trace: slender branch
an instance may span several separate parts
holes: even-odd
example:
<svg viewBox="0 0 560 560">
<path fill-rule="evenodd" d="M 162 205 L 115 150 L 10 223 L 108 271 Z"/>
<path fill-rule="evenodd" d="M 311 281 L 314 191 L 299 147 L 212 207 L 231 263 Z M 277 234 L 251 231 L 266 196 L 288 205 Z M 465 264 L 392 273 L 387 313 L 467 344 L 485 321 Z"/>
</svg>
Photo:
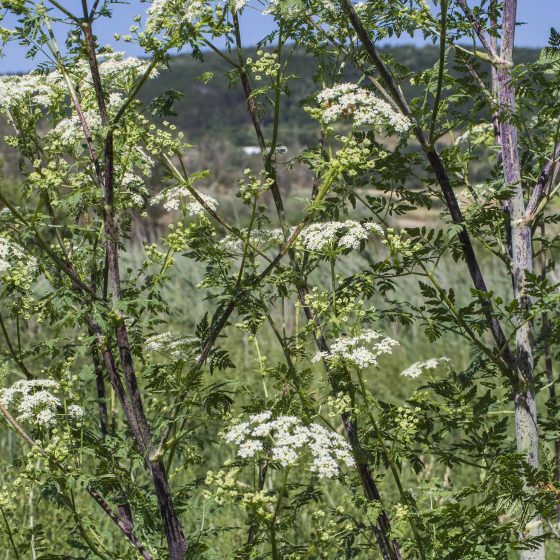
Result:
<svg viewBox="0 0 560 560">
<path fill-rule="evenodd" d="M 74 22 L 79 24 L 80 23 L 80 19 L 75 15 L 68 10 L 61 4 L 56 0 L 47 0 L 48 2 L 63 13 Z"/>
<path fill-rule="evenodd" d="M 205 363 L 213 347 L 239 302 L 249 293 L 260 285 L 277 267 L 281 260 L 290 250 L 304 228 L 310 222 L 310 216 L 306 216 L 304 220 L 298 224 L 290 236 L 283 244 L 278 253 L 270 263 L 259 275 L 254 277 L 236 291 L 226 305 L 218 318 L 212 325 L 210 333 L 204 343 L 202 351 L 197 359 L 193 373 L 198 373 Z M 181 408 L 181 404 L 176 404 L 171 413 L 170 419 L 158 444 L 150 454 L 151 460 L 159 460 L 163 454 L 175 423 Z M 326 177 L 317 194 L 316 202 L 320 202 L 327 193 L 336 175 L 336 169 L 333 169 Z"/>
<path fill-rule="evenodd" d="M 19 560 L 21 557 L 18 550 L 14 540 L 10 525 L 8 519 L 5 514 L 4 509 L 0 506 L 0 511 L 2 515 L 6 528 L 11 546 L 14 553 L 16 559 Z"/>
<path fill-rule="evenodd" d="M 14 361 L 18 366 L 27 379 L 33 379 L 33 376 L 24 363 L 19 357 L 12 344 L 2 316 L 0 312 L 0 328 L 4 336 L 8 350 L 11 356 Z"/>
<path fill-rule="evenodd" d="M 153 558 L 136 536 L 133 529 L 125 527 L 116 514 L 112 510 L 103 497 L 95 489 L 87 488 L 88 492 L 102 508 L 109 517 L 121 530 L 145 560 L 153 560 Z M 0 412 L 4 417 L 12 429 L 30 446 L 51 461 L 53 460 L 53 457 L 40 447 L 35 441 L 13 417 L 4 405 L 0 401 Z M 67 469 L 63 465 L 57 463 L 57 465 L 64 473 Z"/>
<path fill-rule="evenodd" d="M 437 118 L 440 105 L 443 81 L 445 65 L 446 39 L 447 33 L 447 0 L 442 0 L 441 5 L 441 25 L 440 36 L 439 55 L 438 74 L 435 98 L 428 137 L 428 141 L 431 146 L 434 142 L 435 129 L 437 122 Z"/>
<path fill-rule="evenodd" d="M 525 216 L 524 220 L 528 223 L 532 222 L 537 212 L 539 205 L 543 198 L 547 184 L 550 178 L 558 171 L 560 155 L 560 143 L 556 143 L 553 154 L 543 168 L 533 189 L 525 211 Z"/>
<path fill-rule="evenodd" d="M 488 55 L 490 56 L 492 61 L 498 61 L 498 55 L 491 38 L 484 29 L 481 23 L 476 17 L 476 16 L 469 6 L 466 0 L 456 0 L 459 5 L 471 23 L 471 25 Z"/>
<path fill-rule="evenodd" d="M 550 339 L 551 331 L 551 327 L 546 309 L 542 314 L 542 324 L 541 333 L 546 375 L 548 384 L 549 396 L 548 406 L 554 416 L 557 411 L 558 401 L 551 349 Z M 560 483 L 560 438 L 555 436 L 554 443 L 554 458 L 555 462 L 554 477 L 556 484 Z M 545 248 L 544 244 L 540 256 L 540 274 L 542 282 L 546 280 L 547 270 L 547 260 Z M 541 223 L 540 230 L 542 242 L 544 243 L 546 232 L 546 228 L 545 223 Z M 556 518 L 558 523 L 560 523 L 560 501 L 556 507 Z"/>
<path fill-rule="evenodd" d="M 185 172 L 182 175 L 167 155 L 163 155 L 163 162 L 167 168 L 180 183 L 187 188 L 189 192 L 208 214 L 234 236 L 244 243 L 247 241 L 250 248 L 270 263 L 270 257 L 255 245 L 249 241 L 237 230 L 223 219 L 216 211 L 211 208 L 208 204 L 192 186 L 189 182 Z"/>
</svg>

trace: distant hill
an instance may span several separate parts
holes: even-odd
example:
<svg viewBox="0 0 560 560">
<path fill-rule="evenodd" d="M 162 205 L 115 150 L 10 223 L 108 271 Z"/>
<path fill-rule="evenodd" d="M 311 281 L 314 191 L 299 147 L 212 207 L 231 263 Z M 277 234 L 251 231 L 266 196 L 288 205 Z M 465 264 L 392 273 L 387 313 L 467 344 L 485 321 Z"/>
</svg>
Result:
<svg viewBox="0 0 560 560">
<path fill-rule="evenodd" d="M 228 187 L 232 185 L 245 167 L 259 161 L 259 156 L 247 156 L 241 148 L 256 143 L 250 119 L 245 106 L 245 101 L 236 76 L 229 80 L 227 74 L 231 69 L 225 61 L 215 53 L 205 51 L 202 62 L 189 54 L 179 55 L 171 58 L 168 69 L 161 71 L 158 77 L 148 82 L 142 90 L 141 97 L 148 104 L 156 97 L 169 90 L 174 90 L 182 93 L 182 98 L 175 101 L 174 108 L 177 115 L 168 119 L 176 124 L 179 129 L 185 132 L 187 141 L 195 146 L 189 157 L 196 168 L 213 167 L 213 183 Z M 295 49 L 290 58 L 289 71 L 299 77 L 290 82 L 289 95 L 283 97 L 282 104 L 279 143 L 289 147 L 288 156 L 300 149 L 317 141 L 317 126 L 302 108 L 305 99 L 322 88 L 321 84 L 315 83 L 315 76 L 319 62 L 301 49 Z M 427 68 L 437 62 L 438 48 L 434 46 L 417 47 L 410 45 L 381 48 L 383 56 L 392 57 L 414 73 Z M 14 178 L 18 176 L 17 155 L 0 141 L 0 171 L 5 177 Z M 517 49 L 515 56 L 517 62 L 535 61 L 540 51 L 536 49 Z M 408 80 L 403 80 L 402 86 L 407 99 L 419 94 Z M 357 81 L 361 75 L 348 65 L 345 70 L 347 81 Z M 262 118 L 264 127 L 271 126 L 271 111 L 264 111 Z M 0 121 L 0 138 L 7 131 L 7 123 Z M 206 82 L 200 78 L 203 73 L 213 73 L 213 78 Z M 248 49 L 245 55 L 256 57 L 255 49 Z M 296 180 L 303 181 L 307 178 L 303 176 Z"/>
<path fill-rule="evenodd" d="M 204 53 L 204 64 L 189 55 L 176 56 L 171 61 L 169 70 L 162 71 L 157 79 L 150 81 L 143 91 L 143 98 L 147 101 L 167 90 L 173 89 L 182 93 L 184 97 L 174 103 L 178 115 L 172 119 L 181 130 L 185 131 L 189 139 L 195 141 L 210 136 L 226 138 L 237 145 L 255 143 L 241 90 L 237 82 L 229 83 L 225 75 L 231 69 L 226 62 L 214 53 Z M 319 62 L 301 50 L 295 50 L 290 59 L 289 70 L 299 78 L 290 82 L 290 95 L 283 99 L 281 130 L 283 137 L 279 142 L 284 144 L 305 143 L 311 140 L 309 136 L 312 122 L 300 105 L 309 95 L 321 89 L 321 85 L 313 82 Z M 415 73 L 425 69 L 434 64 L 438 57 L 438 48 L 434 46 L 417 47 L 410 45 L 382 48 L 380 52 L 391 57 Z M 539 49 L 517 49 L 515 56 L 517 62 L 525 62 L 536 60 Z M 402 86 L 407 99 L 413 97 L 418 93 L 408 81 L 403 81 Z M 356 81 L 361 74 L 348 66 L 346 70 L 348 81 Z M 207 84 L 199 80 L 203 72 L 211 72 L 215 75 Z M 270 124 L 271 115 L 269 111 L 262 121 L 264 125 Z M 254 56 L 255 52 L 249 52 L 248 56 Z"/>
</svg>

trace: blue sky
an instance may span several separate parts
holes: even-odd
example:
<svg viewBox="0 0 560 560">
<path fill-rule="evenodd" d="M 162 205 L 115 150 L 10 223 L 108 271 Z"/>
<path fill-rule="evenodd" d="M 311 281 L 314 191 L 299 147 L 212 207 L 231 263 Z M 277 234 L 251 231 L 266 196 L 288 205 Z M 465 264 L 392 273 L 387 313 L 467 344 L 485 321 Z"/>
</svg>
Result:
<svg viewBox="0 0 560 560">
<path fill-rule="evenodd" d="M 560 0 L 518 0 L 518 21 L 523 23 L 517 30 L 516 42 L 517 46 L 538 47 L 544 46 L 547 42 L 550 27 L 554 27 L 560 30 Z M 117 5 L 114 11 L 115 15 L 112 20 L 103 20 L 103 24 L 97 26 L 96 31 L 102 42 L 115 44 L 116 49 L 128 51 L 132 56 L 141 54 L 131 46 L 124 43 L 117 45 L 112 37 L 114 33 L 126 33 L 135 14 L 145 12 L 146 5 L 137 0 L 128 0 L 127 4 Z M 269 16 L 265 16 L 251 9 L 246 9 L 242 18 L 243 34 L 244 40 L 247 45 L 255 44 L 261 37 L 272 30 L 274 26 L 273 19 Z M 11 44 L 5 51 L 4 56 L 0 61 L 0 73 L 28 71 L 35 67 L 38 59 L 32 60 L 25 59 L 25 49 Z M 422 40 L 418 38 L 402 37 L 396 42 L 422 44 Z M 5 27 L 11 27 L 14 23 L 13 18 L 7 18 L 1 23 Z M 78 2 L 66 0 L 61 3 L 67 6 L 75 6 Z"/>
</svg>

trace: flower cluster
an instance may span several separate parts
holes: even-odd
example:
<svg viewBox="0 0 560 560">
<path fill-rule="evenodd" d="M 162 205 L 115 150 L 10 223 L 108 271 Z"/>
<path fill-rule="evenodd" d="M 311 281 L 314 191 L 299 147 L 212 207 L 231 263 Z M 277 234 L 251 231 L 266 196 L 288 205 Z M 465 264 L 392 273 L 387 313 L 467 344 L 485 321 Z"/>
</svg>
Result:
<svg viewBox="0 0 560 560">
<path fill-rule="evenodd" d="M 10 75 L 0 76 L 0 107 L 9 109 L 29 100 L 36 105 L 49 108 L 57 98 L 63 96 L 67 87 L 63 75 L 58 71 L 52 71 L 42 74 Z M 122 98 L 115 98 L 115 89 L 128 89 L 148 68 L 149 62 L 133 57 L 127 57 L 124 52 L 107 52 L 102 55 L 99 70 L 105 86 L 111 93 L 109 100 L 111 103 L 120 105 Z M 67 69 L 75 82 L 83 82 L 89 71 L 87 64 L 82 60 Z M 157 77 L 157 69 L 153 69 L 149 78 Z M 86 82 L 81 86 L 84 92 L 89 89 Z"/>
<path fill-rule="evenodd" d="M 167 29 L 177 28 L 186 23 L 193 23 L 202 17 L 207 8 L 207 3 L 203 0 L 194 0 L 187 2 L 172 0 L 154 0 L 147 11 L 146 27 L 146 31 L 150 33 L 157 33 L 162 30 Z"/>
<path fill-rule="evenodd" d="M 147 338 L 145 344 L 145 349 L 149 352 L 158 352 L 171 357 L 176 360 L 183 359 L 187 359 L 192 355 L 193 349 L 199 342 L 197 338 L 180 336 L 169 332 L 164 332 Z"/>
<path fill-rule="evenodd" d="M 281 228 L 275 228 L 271 229 L 261 229 L 251 231 L 249 242 L 253 246 L 263 250 L 280 245 L 284 240 L 284 235 Z M 242 251 L 246 243 L 247 229 L 243 228 L 239 232 L 244 239 L 243 240 L 236 236 L 230 235 L 223 238 L 222 243 L 223 247 L 231 251 Z M 294 228 L 290 228 L 288 232 L 288 236 L 293 232 Z"/>
<path fill-rule="evenodd" d="M 409 367 L 400 373 L 402 376 L 407 377 L 414 379 L 419 377 L 423 373 L 427 370 L 431 370 L 436 369 L 443 364 L 449 364 L 451 360 L 447 357 L 443 357 L 438 359 L 430 359 L 426 361 L 421 362 L 417 362 L 413 364 Z"/>
<path fill-rule="evenodd" d="M 14 404 L 19 414 L 17 421 L 28 421 L 42 427 L 49 427 L 55 424 L 57 408 L 62 406 L 60 399 L 55 395 L 60 389 L 59 383 L 50 379 L 36 379 L 34 380 L 21 380 L 14 383 L 11 387 L 0 390 L 0 402 L 5 408 Z M 68 418 L 80 421 L 84 416 L 84 411 L 82 407 L 72 403 L 67 409 Z"/>
<path fill-rule="evenodd" d="M 56 142 L 63 146 L 70 147 L 76 143 L 84 141 L 84 132 L 82 122 L 79 115 L 75 114 L 70 117 L 62 119 L 48 134 L 50 142 Z M 95 137 L 102 130 L 102 122 L 98 112 L 94 110 L 86 110 L 83 115 L 92 136 Z"/>
<path fill-rule="evenodd" d="M 206 498 L 213 498 L 220 506 L 230 499 L 234 499 L 239 497 L 243 490 L 241 483 L 237 479 L 240 469 L 238 468 L 234 468 L 227 471 L 219 471 L 215 472 L 211 470 L 207 472 L 205 480 L 205 485 L 215 487 L 214 493 L 204 492 Z"/>
<path fill-rule="evenodd" d="M 265 450 L 284 467 L 292 466 L 298 463 L 305 451 L 309 451 L 312 461 L 309 469 L 321 478 L 334 478 L 340 473 L 339 463 L 343 463 L 349 467 L 354 466 L 354 460 L 351 453 L 351 448 L 342 436 L 314 423 L 306 425 L 294 416 L 280 416 L 273 419 L 271 411 L 253 415 L 248 420 L 232 427 L 225 436 L 225 441 L 238 445 L 238 455 L 242 458 L 250 458 Z"/>
<path fill-rule="evenodd" d="M 83 419 L 84 415 L 84 411 L 82 407 L 78 405 L 73 404 L 69 406 L 68 407 L 67 412 L 69 417 L 78 421 Z"/>
<path fill-rule="evenodd" d="M 36 104 L 47 107 L 51 105 L 52 99 L 56 92 L 62 85 L 62 78 L 59 72 L 52 72 L 46 75 L 38 74 L 16 75 L 8 75 L 0 76 L 0 106 L 9 109 L 21 103 L 22 101 L 30 99 Z"/>
<path fill-rule="evenodd" d="M 18 381 L 10 387 L 0 390 L 0 403 L 6 407 L 13 403 L 17 399 L 18 401 L 16 406 L 19 413 L 18 420 L 22 421 L 28 420 L 41 426 L 50 426 L 54 424 L 56 417 L 56 408 L 61 405 L 61 401 L 48 390 L 58 390 L 59 386 L 57 382 L 47 379 L 40 379 L 38 380 L 24 380 Z"/>
<path fill-rule="evenodd" d="M 322 119 L 326 124 L 331 123 L 341 118 L 352 118 L 356 126 L 366 126 L 381 127 L 400 134 L 405 133 L 411 126 L 410 120 L 397 111 L 388 103 L 378 98 L 370 91 L 349 83 L 344 83 L 324 90 L 318 94 L 317 99 L 323 108 Z"/>
<path fill-rule="evenodd" d="M 342 337 L 335 340 L 328 352 L 318 352 L 311 361 L 318 362 L 323 359 L 333 364 L 342 363 L 349 363 L 361 369 L 376 365 L 380 355 L 391 353 L 393 347 L 399 344 L 396 340 L 386 337 L 374 330 L 366 330 L 359 335 L 352 337 Z"/>
<path fill-rule="evenodd" d="M 103 60 L 99 66 L 99 71 L 103 80 L 110 84 L 117 80 L 121 80 L 126 77 L 135 79 L 143 75 L 148 69 L 150 62 L 146 60 L 142 60 L 135 57 L 129 57 L 123 52 L 112 52 L 103 54 Z M 155 78 L 158 74 L 157 68 L 154 68 L 150 74 L 150 79 Z"/>
<path fill-rule="evenodd" d="M 153 205 L 162 204 L 163 208 L 168 212 L 175 211 L 180 209 L 184 210 L 191 216 L 200 216 L 204 214 L 205 210 L 203 206 L 191 193 L 186 187 L 180 186 L 176 186 L 166 190 L 154 197 L 152 203 Z M 211 210 L 216 210 L 218 206 L 218 202 L 212 197 L 202 193 L 197 193 L 200 197 Z"/>
<path fill-rule="evenodd" d="M 405 237 L 406 234 L 402 232 L 396 232 L 392 228 L 388 228 L 383 239 L 383 243 L 388 249 L 393 259 L 397 261 L 404 257 L 405 258 L 411 257 L 417 252 L 422 250 L 422 245 L 418 242 L 413 244 L 412 240 Z"/>
<path fill-rule="evenodd" d="M 149 192 L 145 186 L 146 181 L 143 177 L 135 173 L 128 171 L 126 171 L 123 175 L 120 181 L 122 191 L 122 195 L 128 200 L 126 200 L 128 207 L 137 208 L 142 208 L 145 204 L 149 196 Z"/>
<path fill-rule="evenodd" d="M 217 504 L 222 505 L 228 502 L 240 502 L 243 508 L 262 519 L 270 520 L 272 517 L 277 498 L 265 491 L 255 491 L 246 484 L 237 479 L 241 469 L 239 468 L 230 468 L 226 471 L 208 471 L 204 482 L 206 486 L 212 487 L 212 491 L 204 490 L 203 494 L 206 499 L 213 499 Z"/>
<path fill-rule="evenodd" d="M 262 11 L 263 15 L 271 15 L 280 16 L 284 18 L 292 19 L 299 16 L 305 18 L 306 12 L 306 3 L 301 0 L 267 0 L 265 9 Z M 340 4 L 335 0 L 322 0 L 321 2 L 314 5 L 313 10 L 316 15 L 327 21 L 331 20 L 340 16 Z M 357 11 L 362 8 L 359 3 L 353 5 Z"/>
<path fill-rule="evenodd" d="M 382 228 L 377 224 L 370 222 L 361 223 L 353 220 L 347 220 L 343 222 L 336 221 L 315 223 L 305 228 L 301 235 L 304 248 L 309 251 L 318 252 L 336 248 L 344 250 L 359 249 L 361 243 L 365 241 L 373 231 L 382 237 L 383 233 Z"/>
<path fill-rule="evenodd" d="M 261 172 L 261 178 L 254 175 L 251 169 L 244 169 L 244 178 L 238 181 L 239 187 L 239 192 L 237 196 L 243 200 L 247 204 L 251 204 L 256 197 L 268 190 L 269 190 L 274 183 L 273 179 L 267 176 L 265 172 Z"/>
<path fill-rule="evenodd" d="M 332 159 L 332 164 L 339 166 L 340 170 L 352 178 L 366 173 L 375 168 L 377 158 L 383 157 L 384 152 L 373 146 L 372 142 L 368 137 L 358 138 L 351 136 L 337 135 L 336 138 L 342 145 L 340 149 L 336 152 L 336 157 Z"/>
</svg>

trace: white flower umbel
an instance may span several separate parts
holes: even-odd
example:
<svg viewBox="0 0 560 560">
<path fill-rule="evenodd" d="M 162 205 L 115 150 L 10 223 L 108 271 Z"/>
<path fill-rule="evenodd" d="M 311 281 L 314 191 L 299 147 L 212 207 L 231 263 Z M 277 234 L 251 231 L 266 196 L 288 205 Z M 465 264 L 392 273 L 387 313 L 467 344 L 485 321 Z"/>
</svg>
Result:
<svg viewBox="0 0 560 560">
<path fill-rule="evenodd" d="M 59 390 L 59 384 L 53 380 L 45 379 L 40 379 L 36 380 L 24 380 L 18 381 L 10 387 L 0 391 L 0 401 L 4 407 L 14 404 L 19 414 L 18 421 L 27 421 L 42 426 L 51 426 L 55 423 L 56 415 L 56 408 L 61 405 L 61 401 L 51 392 Z"/>
<path fill-rule="evenodd" d="M 311 460 L 308 468 L 320 478 L 335 478 L 340 472 L 340 464 L 344 463 L 348 468 L 355 465 L 350 446 L 342 436 L 315 423 L 306 425 L 299 419 L 293 416 L 280 416 L 274 419 L 269 411 L 258 414 L 252 415 L 248 420 L 232 427 L 225 435 L 225 440 L 238 446 L 238 454 L 241 458 L 245 459 L 254 457 L 265 449 L 269 451 L 273 459 L 277 461 L 284 467 L 300 464 L 307 459 Z"/>
<path fill-rule="evenodd" d="M 168 332 L 164 332 L 147 338 L 145 344 L 145 349 L 149 352 L 157 352 L 165 355 L 177 360 L 182 359 L 187 359 L 192 356 L 194 350 L 198 348 L 199 340 L 193 337 L 185 337 Z"/>
<path fill-rule="evenodd" d="M 248 0 L 234 0 L 229 3 L 234 11 L 238 12 L 244 8 L 244 7 L 248 2 Z"/>
<path fill-rule="evenodd" d="M 67 411 L 70 418 L 77 420 L 82 420 L 84 416 L 84 411 L 82 407 L 78 405 L 73 404 L 68 407 L 68 411 Z"/>
<path fill-rule="evenodd" d="M 77 114 L 70 117 L 62 119 L 48 134 L 50 141 L 57 141 L 64 146 L 71 146 L 77 143 L 82 143 L 84 140 L 84 131 L 82 121 Z M 94 136 L 100 132 L 102 127 L 102 121 L 97 111 L 91 110 L 86 110 L 83 115 L 89 129 L 89 132 Z"/>
<path fill-rule="evenodd" d="M 421 362 L 417 362 L 413 364 L 409 367 L 400 373 L 402 376 L 407 377 L 414 379 L 419 377 L 423 373 L 427 370 L 432 370 L 436 369 L 442 365 L 448 364 L 452 361 L 446 357 L 435 359 L 430 359 L 426 361 Z"/>
<path fill-rule="evenodd" d="M 379 356 L 391 353 L 393 348 L 399 344 L 396 340 L 388 337 L 383 337 L 382 333 L 372 330 L 368 330 L 354 337 L 342 337 L 335 340 L 331 347 L 329 352 L 318 352 L 314 357 L 312 361 L 317 362 L 321 360 L 326 360 L 332 364 L 341 363 L 346 363 L 364 369 L 368 367 L 377 365 Z"/>
<path fill-rule="evenodd" d="M 116 80 L 121 81 L 125 78 L 137 79 L 145 73 L 151 63 L 147 60 L 142 60 L 135 57 L 129 57 L 123 52 L 114 52 L 112 53 L 104 53 L 102 62 L 99 65 L 99 71 L 103 80 L 110 84 Z M 150 74 L 150 79 L 155 78 L 158 73 L 155 67 Z"/>
<path fill-rule="evenodd" d="M 52 72 L 47 74 L 8 75 L 0 76 L 0 107 L 10 109 L 24 101 L 31 102 L 44 107 L 50 106 L 53 98 L 57 93 L 63 92 L 63 85 L 62 78 L 59 72 Z"/>
<path fill-rule="evenodd" d="M 351 118 L 356 126 L 368 126 L 384 128 L 391 132 L 402 134 L 408 131 L 411 126 L 410 120 L 392 107 L 389 103 L 376 97 L 374 93 L 368 90 L 349 83 L 344 83 L 324 90 L 317 95 L 317 99 L 323 108 L 322 119 L 326 124 L 331 123 L 341 118 Z"/>
<path fill-rule="evenodd" d="M 146 31 L 150 33 L 157 33 L 163 30 L 169 30 L 180 26 L 186 23 L 193 23 L 201 18 L 209 5 L 203 0 L 192 0 L 188 2 L 181 0 L 154 0 L 147 11 Z"/>
<path fill-rule="evenodd" d="M 181 209 L 186 211 L 191 216 L 199 216 L 204 214 L 205 210 L 202 204 L 200 204 L 186 187 L 177 186 L 167 189 L 155 197 L 152 202 L 152 205 L 156 205 L 161 204 L 165 210 L 169 212 Z M 199 196 L 210 209 L 215 211 L 218 207 L 218 203 L 213 197 L 198 192 Z"/>
<path fill-rule="evenodd" d="M 14 383 L 11 387 L 0 390 L 0 403 L 6 407 L 13 406 L 19 414 L 17 421 L 26 421 L 44 427 L 52 427 L 56 422 L 57 408 L 62 406 L 60 399 L 55 395 L 60 389 L 59 383 L 50 379 L 37 379 L 35 380 L 21 380 Z M 84 416 L 84 411 L 82 407 L 72 403 L 67 410 L 68 418 L 75 420 L 82 420 Z"/>
<path fill-rule="evenodd" d="M 343 222 L 335 221 L 314 223 L 305 228 L 301 235 L 302 242 L 305 249 L 312 252 L 321 252 L 334 249 L 349 250 L 358 250 L 362 242 L 366 241 L 371 233 L 373 232 L 380 236 L 383 236 L 383 230 L 378 224 L 371 222 L 366 222 L 362 223 L 352 220 L 347 220 Z"/>
</svg>

